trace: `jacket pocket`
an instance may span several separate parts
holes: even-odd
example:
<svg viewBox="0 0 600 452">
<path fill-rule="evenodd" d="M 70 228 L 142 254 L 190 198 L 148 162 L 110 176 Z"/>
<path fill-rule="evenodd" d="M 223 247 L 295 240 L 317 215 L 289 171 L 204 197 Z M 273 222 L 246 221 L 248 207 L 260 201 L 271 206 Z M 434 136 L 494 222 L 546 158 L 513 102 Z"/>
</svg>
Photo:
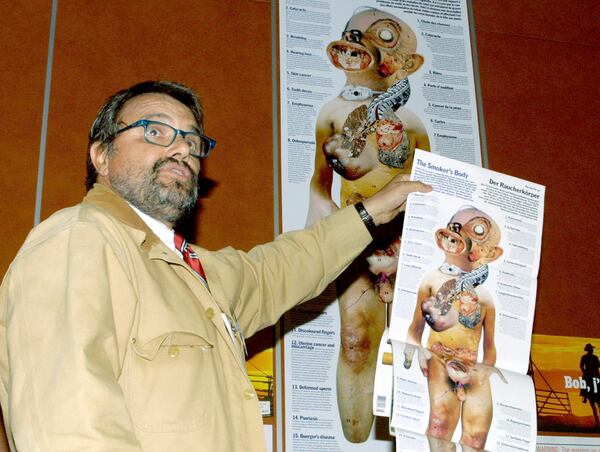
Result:
<svg viewBox="0 0 600 452">
<path fill-rule="evenodd" d="M 149 432 L 179 432 L 196 431 L 204 427 L 207 422 L 210 408 L 214 402 L 214 395 L 218 390 L 214 359 L 214 346 L 209 340 L 195 333 L 175 331 L 163 334 L 143 344 L 130 344 L 131 350 L 126 371 L 128 375 L 126 395 L 132 418 L 137 428 Z"/>
</svg>

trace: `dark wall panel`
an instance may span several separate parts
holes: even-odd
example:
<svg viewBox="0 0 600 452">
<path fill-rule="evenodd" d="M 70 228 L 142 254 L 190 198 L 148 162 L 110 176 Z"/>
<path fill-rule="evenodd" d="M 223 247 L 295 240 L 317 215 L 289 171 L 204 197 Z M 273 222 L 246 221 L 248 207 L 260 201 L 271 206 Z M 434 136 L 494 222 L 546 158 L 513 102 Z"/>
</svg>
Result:
<svg viewBox="0 0 600 452">
<path fill-rule="evenodd" d="M 600 34 L 598 30 L 598 24 L 600 20 L 600 13 L 597 0 L 555 0 L 543 2 L 530 2 L 518 0 L 472 0 L 478 37 L 479 33 L 483 31 L 531 39 L 554 41 L 560 41 L 577 45 L 593 46 L 600 47 Z M 559 64 L 560 60 L 552 58 L 552 62 Z M 519 50 L 509 47 L 505 50 Z"/>
<path fill-rule="evenodd" d="M 600 16 L 596 2 L 482 2 L 474 2 L 476 32 L 490 168 L 547 185 L 542 257 L 534 333 L 597 337 L 600 313 L 591 294 L 598 293 L 599 285 L 595 269 L 600 267 L 600 239 L 592 231 L 594 226 L 600 224 L 600 212 L 595 206 L 600 195 L 598 171 L 599 147 L 596 134 L 600 127 L 598 111 L 600 107 L 600 34 L 598 27 Z"/>
<path fill-rule="evenodd" d="M 100 3 L 86 2 L 83 9 L 81 2 L 61 2 L 58 14 L 52 103 L 48 141 L 47 174 L 45 179 L 43 213 L 44 217 L 62 207 L 78 202 L 84 193 L 83 186 L 87 131 L 100 105 L 108 95 L 135 82 L 151 79 L 167 79 L 179 81 L 196 89 L 202 97 L 206 116 L 205 131 L 219 141 L 214 154 L 204 162 L 205 176 L 214 182 L 214 186 L 202 203 L 201 218 L 192 234 L 207 248 L 220 247 L 227 243 L 244 249 L 272 238 L 273 204 L 271 85 L 271 6 L 269 2 L 236 0 L 226 9 L 221 1 L 183 2 L 134 2 L 112 0 Z"/>
<path fill-rule="evenodd" d="M 35 196 L 36 191 L 44 93 L 44 86 L 51 12 L 51 4 L 46 1 L 37 0 L 17 3 L 3 9 L 0 18 L 0 58 L 2 69 L 0 73 L 0 154 L 2 163 L 0 171 L 0 216 L 2 223 L 0 230 L 0 240 L 2 247 L 0 254 L 0 275 L 4 274 L 8 266 L 34 222 Z"/>
</svg>

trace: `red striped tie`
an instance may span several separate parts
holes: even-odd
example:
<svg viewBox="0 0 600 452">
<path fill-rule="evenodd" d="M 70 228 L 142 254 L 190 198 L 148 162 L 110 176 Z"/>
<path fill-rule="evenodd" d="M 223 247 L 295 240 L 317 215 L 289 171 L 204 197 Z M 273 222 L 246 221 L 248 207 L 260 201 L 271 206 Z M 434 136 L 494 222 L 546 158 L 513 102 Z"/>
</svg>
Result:
<svg viewBox="0 0 600 452">
<path fill-rule="evenodd" d="M 200 260 L 197 255 L 189 244 L 182 235 L 176 232 L 174 238 L 175 245 L 177 249 L 181 252 L 184 260 L 197 274 L 199 278 L 208 290 L 208 285 L 205 273 L 201 264 Z"/>
</svg>

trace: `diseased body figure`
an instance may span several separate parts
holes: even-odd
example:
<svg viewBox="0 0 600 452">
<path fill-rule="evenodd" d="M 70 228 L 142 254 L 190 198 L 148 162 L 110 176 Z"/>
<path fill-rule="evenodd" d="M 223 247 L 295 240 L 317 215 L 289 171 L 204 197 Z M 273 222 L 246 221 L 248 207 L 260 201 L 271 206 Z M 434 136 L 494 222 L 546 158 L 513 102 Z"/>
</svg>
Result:
<svg viewBox="0 0 600 452">
<path fill-rule="evenodd" d="M 355 13 L 346 26 L 341 40 L 330 43 L 327 52 L 332 64 L 346 73 L 346 84 L 340 95 L 323 106 L 317 119 L 316 136 L 315 168 L 310 187 L 310 199 L 307 220 L 308 226 L 339 208 L 332 200 L 333 170 L 341 176 L 341 206 L 353 204 L 376 193 L 397 175 L 410 172 L 415 146 L 429 151 L 429 140 L 424 126 L 415 114 L 403 107 L 411 94 L 407 77 L 421 67 L 424 58 L 416 52 L 416 36 L 409 26 L 393 15 L 370 8 Z M 341 348 L 337 372 L 337 392 L 340 417 L 345 437 L 352 442 L 361 442 L 367 439 L 373 422 L 372 397 L 377 351 L 386 321 L 386 303 L 391 302 L 394 274 L 396 269 L 399 240 L 400 223 L 396 222 L 384 231 L 377 231 L 375 244 L 355 261 L 337 281 L 341 318 Z"/>
<path fill-rule="evenodd" d="M 488 274 L 487 264 L 502 256 L 499 227 L 487 214 L 473 207 L 467 207 L 458 211 L 451 219 L 446 228 L 438 230 L 435 235 L 436 243 L 446 255 L 445 262 L 438 268 L 425 275 L 420 285 L 413 320 L 408 331 L 405 353 L 405 367 L 410 368 L 415 350 L 417 347 L 420 368 L 428 380 L 430 404 L 430 414 L 427 435 L 446 440 L 451 439 L 460 417 L 462 428 L 461 442 L 476 449 L 484 448 L 492 417 L 492 402 L 489 377 L 495 371 L 496 351 L 494 342 L 495 310 L 493 300 L 483 286 Z M 426 350 L 420 346 L 426 323 L 431 327 Z M 477 363 L 478 348 L 483 334 L 483 363 Z M 503 376 L 498 372 L 500 378 L 505 381 Z"/>
</svg>

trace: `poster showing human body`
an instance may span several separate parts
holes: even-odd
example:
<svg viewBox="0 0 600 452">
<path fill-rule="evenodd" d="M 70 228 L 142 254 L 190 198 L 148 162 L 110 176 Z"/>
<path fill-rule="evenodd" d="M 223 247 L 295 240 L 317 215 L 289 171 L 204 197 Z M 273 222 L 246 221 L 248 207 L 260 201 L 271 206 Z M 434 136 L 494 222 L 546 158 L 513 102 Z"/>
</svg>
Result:
<svg viewBox="0 0 600 452">
<path fill-rule="evenodd" d="M 390 410 L 390 430 L 410 431 L 428 436 L 428 442 L 449 441 L 477 450 L 535 450 L 536 424 L 535 393 L 532 380 L 527 374 L 532 327 L 535 309 L 544 209 L 545 186 L 418 150 L 415 155 L 411 178 L 428 183 L 434 188 L 430 193 L 409 195 L 400 249 L 396 284 L 394 290 L 390 327 L 386 337 L 391 343 L 393 372 L 383 358 L 378 360 L 374 405 L 375 412 L 384 415 Z M 378 384 L 381 372 L 393 374 L 391 388 Z"/>
<path fill-rule="evenodd" d="M 410 174 L 416 147 L 476 165 L 483 163 L 467 4 L 465 0 L 416 1 L 412 0 L 282 0 L 279 5 L 282 228 L 286 231 L 309 226 L 341 206 L 353 204 L 375 193 L 397 174 Z M 378 346 L 385 326 L 393 287 L 402 219 L 379 233 L 371 249 L 357 259 L 321 297 L 297 308 L 285 316 L 284 361 L 285 448 L 290 451 L 326 451 L 390 450 L 394 447 L 385 424 L 377 425 L 371 408 Z"/>
</svg>

